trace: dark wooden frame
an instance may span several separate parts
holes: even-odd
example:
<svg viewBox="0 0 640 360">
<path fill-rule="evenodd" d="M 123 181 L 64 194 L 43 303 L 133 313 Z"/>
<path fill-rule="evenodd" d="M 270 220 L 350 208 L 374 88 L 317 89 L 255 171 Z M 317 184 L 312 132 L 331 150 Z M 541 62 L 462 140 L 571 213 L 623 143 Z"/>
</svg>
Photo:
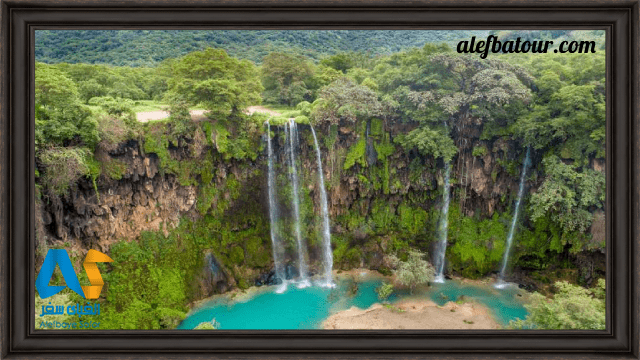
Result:
<svg viewBox="0 0 640 360">
<path fill-rule="evenodd" d="M 153 1 L 64 0 L 58 1 L 30 0 L 0 0 L 1 31 L 0 48 L 0 358 L 173 358 L 235 358 L 244 357 L 419 358 L 638 358 L 639 342 L 638 330 L 639 314 L 638 280 L 640 273 L 638 226 L 640 222 L 638 180 L 640 148 L 638 85 L 638 1 L 581 1 L 545 2 L 460 0 L 451 3 L 439 1 L 351 1 L 338 3 L 315 0 L 299 3 L 292 1 L 246 1 L 159 0 Z M 607 29 L 607 331 L 333 331 L 311 330 L 287 331 L 38 331 L 34 332 L 34 194 L 33 50 L 33 29 L 88 28 L 134 28 L 156 29 L 167 28 L 350 28 L 367 29 L 384 28 L 461 29 L 540 28 Z"/>
</svg>

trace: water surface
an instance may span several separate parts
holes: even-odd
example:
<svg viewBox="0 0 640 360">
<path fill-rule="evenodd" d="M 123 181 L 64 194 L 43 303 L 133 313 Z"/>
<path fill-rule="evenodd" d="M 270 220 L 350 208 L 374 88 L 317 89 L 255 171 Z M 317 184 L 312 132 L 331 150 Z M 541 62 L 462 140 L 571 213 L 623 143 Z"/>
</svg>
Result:
<svg viewBox="0 0 640 360">
<path fill-rule="evenodd" d="M 201 308 L 194 311 L 180 324 L 179 329 L 194 329 L 198 324 L 216 319 L 220 329 L 231 329 L 235 330 L 246 329 L 262 330 L 267 329 L 320 329 L 323 321 L 331 315 L 354 306 L 364 310 L 379 301 L 375 289 L 382 283 L 381 279 L 362 276 L 355 280 L 342 278 L 336 279 L 336 287 L 332 288 L 313 286 L 300 289 L 291 283 L 285 292 L 277 293 L 278 286 L 263 287 L 256 290 L 256 294 L 241 300 L 235 300 L 222 296 L 203 304 Z M 493 313 L 498 322 L 505 326 L 512 319 L 525 318 L 527 313 L 517 296 L 518 289 L 509 288 L 501 290 L 473 285 L 463 284 L 457 281 L 448 281 L 443 284 L 434 284 L 422 293 L 411 296 L 405 292 L 397 291 L 388 300 L 393 303 L 404 298 L 429 298 L 440 306 L 449 301 L 464 300 L 474 300 L 488 307 Z"/>
</svg>

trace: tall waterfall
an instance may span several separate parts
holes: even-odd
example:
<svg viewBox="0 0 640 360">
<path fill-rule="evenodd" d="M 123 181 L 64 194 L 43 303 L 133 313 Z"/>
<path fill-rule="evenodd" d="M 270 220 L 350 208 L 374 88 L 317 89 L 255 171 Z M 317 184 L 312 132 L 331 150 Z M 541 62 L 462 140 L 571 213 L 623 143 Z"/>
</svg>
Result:
<svg viewBox="0 0 640 360">
<path fill-rule="evenodd" d="M 270 123 L 267 121 L 268 166 L 268 187 L 269 205 L 270 227 L 270 233 L 272 245 L 272 249 L 276 276 L 284 282 L 285 278 L 284 269 L 284 249 L 280 239 L 278 239 L 277 228 L 279 214 L 278 213 L 276 195 L 276 188 L 275 175 L 273 161 L 273 149 L 271 139 Z"/>
<path fill-rule="evenodd" d="M 524 186 L 526 174 L 527 169 L 530 163 L 530 147 L 528 147 L 526 153 L 521 174 L 519 187 L 517 201 L 516 201 L 514 213 L 511 224 L 507 239 L 507 246 L 503 258 L 503 262 L 499 277 L 499 282 L 498 286 L 503 285 L 503 281 L 505 272 L 507 266 L 514 233 L 516 225 L 519 212 L 520 205 L 524 192 Z"/>
<path fill-rule="evenodd" d="M 307 278 L 308 274 L 308 267 L 306 261 L 306 248 L 301 233 L 300 214 L 299 185 L 295 153 L 296 153 L 298 142 L 297 126 L 294 120 L 290 120 L 288 128 L 289 134 L 288 139 L 289 161 L 292 185 L 293 189 L 292 196 L 292 201 L 294 216 L 294 225 L 297 244 L 298 256 L 298 268 L 300 275 L 300 282 L 299 287 L 305 287 L 310 285 L 310 284 Z"/>
<path fill-rule="evenodd" d="M 448 213 L 450 201 L 450 179 L 451 167 L 448 162 L 445 166 L 445 171 L 442 212 L 439 230 L 440 240 L 437 246 L 436 253 L 436 277 L 434 281 L 440 283 L 444 282 L 444 273 L 445 257 L 447 245 L 448 229 Z"/>
<path fill-rule="evenodd" d="M 333 258 L 331 244 L 331 239 L 326 191 L 324 183 L 324 177 L 322 167 L 322 163 L 321 154 L 314 128 L 311 125 L 312 135 L 313 135 L 316 153 L 318 169 L 318 179 L 321 197 L 321 202 L 323 222 L 323 255 L 324 275 L 327 286 L 331 287 L 335 286 L 332 280 L 332 272 Z"/>
</svg>

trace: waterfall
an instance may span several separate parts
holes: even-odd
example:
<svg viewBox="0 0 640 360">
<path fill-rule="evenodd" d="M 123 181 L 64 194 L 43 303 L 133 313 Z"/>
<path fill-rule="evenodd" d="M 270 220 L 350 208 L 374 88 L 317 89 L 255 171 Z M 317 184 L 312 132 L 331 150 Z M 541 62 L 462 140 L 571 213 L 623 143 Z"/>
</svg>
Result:
<svg viewBox="0 0 640 360">
<path fill-rule="evenodd" d="M 436 277 L 433 282 L 444 283 L 444 271 L 446 250 L 447 246 L 448 228 L 448 214 L 450 202 L 450 182 L 451 164 L 446 162 L 445 167 L 445 173 L 443 195 L 443 204 L 439 230 L 440 241 L 438 243 L 436 249 L 435 259 Z M 447 135 L 449 133 L 449 129 L 446 120 L 444 123 Z"/>
<path fill-rule="evenodd" d="M 445 257 L 447 245 L 448 229 L 448 213 L 450 201 L 450 180 L 451 166 L 448 162 L 445 166 L 445 174 L 443 194 L 443 206 L 439 230 L 440 240 L 437 246 L 436 253 L 436 277 L 434 281 L 440 283 L 444 282 L 444 273 Z"/>
<path fill-rule="evenodd" d="M 326 286 L 333 287 L 335 286 L 332 280 L 332 272 L 333 258 L 331 244 L 331 239 L 326 191 L 325 188 L 323 175 L 321 154 L 314 128 L 311 126 L 312 133 L 314 141 L 316 153 L 318 169 L 318 184 L 320 189 L 323 224 L 323 248 L 324 250 L 323 255 L 324 275 L 326 283 Z"/>
<path fill-rule="evenodd" d="M 288 128 L 289 132 L 288 140 L 289 154 L 289 161 L 292 185 L 293 189 L 292 196 L 292 201 L 294 216 L 294 225 L 297 244 L 298 256 L 298 268 L 300 275 L 300 282 L 299 287 L 305 287 L 311 285 L 307 279 L 308 269 L 305 256 L 306 252 L 306 248 L 301 234 L 299 194 L 298 176 L 297 171 L 295 151 L 298 143 L 297 139 L 298 137 L 296 121 L 290 120 Z"/>
<path fill-rule="evenodd" d="M 527 168 L 530 162 L 530 147 L 528 147 L 526 153 L 522 168 L 519 187 L 518 194 L 513 217 L 507 239 L 507 246 L 503 258 L 503 262 L 499 277 L 499 281 L 497 285 L 499 287 L 504 285 L 503 281 L 505 272 L 507 265 L 515 229 L 519 212 L 520 205 L 524 191 L 524 186 Z"/>
<path fill-rule="evenodd" d="M 268 166 L 268 188 L 269 206 L 270 228 L 270 232 L 275 270 L 276 277 L 280 279 L 284 282 L 285 278 L 284 273 L 284 250 L 281 242 L 278 238 L 276 229 L 278 222 L 278 213 L 276 195 L 276 188 L 275 175 L 273 161 L 273 149 L 271 139 L 270 123 L 267 121 Z"/>
</svg>

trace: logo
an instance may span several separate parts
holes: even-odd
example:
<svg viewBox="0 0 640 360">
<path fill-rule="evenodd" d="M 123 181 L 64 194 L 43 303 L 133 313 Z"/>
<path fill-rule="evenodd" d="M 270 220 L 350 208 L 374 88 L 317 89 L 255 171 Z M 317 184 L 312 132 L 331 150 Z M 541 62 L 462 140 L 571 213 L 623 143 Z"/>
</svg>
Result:
<svg viewBox="0 0 640 360">
<path fill-rule="evenodd" d="M 65 286 L 48 286 L 57 264 L 65 281 L 67 287 L 86 299 L 97 299 L 101 292 L 104 283 L 96 263 L 99 262 L 112 262 L 113 260 L 108 256 L 96 250 L 89 250 L 83 264 L 91 285 L 89 286 L 81 286 L 73 267 L 67 251 L 63 249 L 50 249 L 46 256 L 35 283 L 36 288 L 41 298 L 47 298 L 56 294 L 63 290 Z"/>
</svg>

